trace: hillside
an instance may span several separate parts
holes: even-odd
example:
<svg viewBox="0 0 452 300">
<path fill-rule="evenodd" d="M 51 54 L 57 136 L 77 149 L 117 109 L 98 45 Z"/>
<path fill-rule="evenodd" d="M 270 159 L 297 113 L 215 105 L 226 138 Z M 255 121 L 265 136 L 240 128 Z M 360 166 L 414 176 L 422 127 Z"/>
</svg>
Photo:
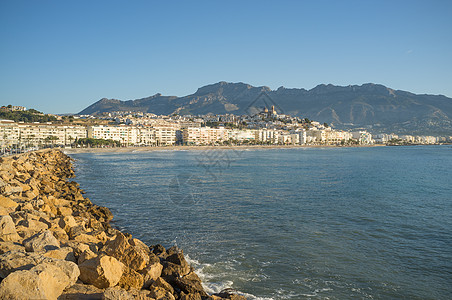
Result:
<svg viewBox="0 0 452 300">
<path fill-rule="evenodd" d="M 260 110 L 265 106 L 275 105 L 278 112 L 329 123 L 338 128 L 365 128 L 374 132 L 385 132 L 444 135 L 452 135 L 452 99 L 441 95 L 419 95 L 404 91 L 390 89 L 382 85 L 374 84 L 352 85 L 348 86 L 320 85 L 310 90 L 302 89 L 290 89 L 281 87 L 274 91 L 264 86 L 256 87 L 243 83 L 234 83 L 221 82 L 199 88 L 194 94 L 182 97 L 156 95 L 146 98 L 135 100 L 123 101 L 111 99 L 102 99 L 80 112 L 80 114 L 94 114 L 121 110 L 149 112 L 157 114 L 205 114 L 209 113 L 218 114 L 232 113 L 237 115 L 252 114 Z"/>
</svg>

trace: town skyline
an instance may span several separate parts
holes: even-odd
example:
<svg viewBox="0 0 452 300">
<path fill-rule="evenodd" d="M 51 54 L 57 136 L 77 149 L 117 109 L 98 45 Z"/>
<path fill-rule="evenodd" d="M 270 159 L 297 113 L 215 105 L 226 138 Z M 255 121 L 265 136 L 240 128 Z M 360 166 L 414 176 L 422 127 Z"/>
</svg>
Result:
<svg viewBox="0 0 452 300">
<path fill-rule="evenodd" d="M 63 2 L 3 1 L 0 5 L 0 38 L 4 46 L 0 51 L 0 99 L 4 104 L 12 103 L 52 113 L 75 113 L 100 98 L 133 99 L 158 93 L 180 96 L 193 93 L 196 87 L 217 81 L 247 82 L 255 86 L 268 85 L 272 90 L 281 86 L 311 89 L 321 83 L 346 86 L 371 82 L 419 94 L 441 94 L 451 97 L 452 43 L 448 29 L 452 27 L 452 4 L 447 1 L 385 1 L 373 2 L 351 1 L 342 4 L 334 1 L 314 2 L 228 2 L 160 3 L 136 0 L 133 4 L 111 1 L 95 1 Z"/>
</svg>

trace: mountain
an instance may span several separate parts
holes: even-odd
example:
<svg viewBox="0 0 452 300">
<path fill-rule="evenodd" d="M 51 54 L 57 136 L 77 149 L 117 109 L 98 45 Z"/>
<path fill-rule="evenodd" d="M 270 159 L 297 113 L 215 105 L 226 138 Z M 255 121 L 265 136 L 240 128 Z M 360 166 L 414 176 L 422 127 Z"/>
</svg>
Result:
<svg viewBox="0 0 452 300">
<path fill-rule="evenodd" d="M 452 99 L 441 95 L 421 95 L 389 88 L 382 85 L 369 83 L 361 85 L 338 86 L 321 84 L 310 90 L 294 88 L 290 89 L 281 87 L 276 90 L 272 90 L 266 86 L 256 87 L 243 83 L 234 83 L 221 82 L 199 88 L 194 94 L 182 97 L 156 95 L 136 100 L 122 101 L 114 99 L 102 99 L 80 112 L 80 114 L 98 114 L 103 112 L 120 111 L 136 111 L 167 115 L 175 113 L 182 114 L 222 114 L 231 113 L 236 115 L 253 114 L 259 111 L 264 107 L 274 105 L 278 112 L 331 124 L 337 129 L 365 128 L 373 132 L 392 132 L 402 134 L 419 134 L 452 135 Z"/>
</svg>

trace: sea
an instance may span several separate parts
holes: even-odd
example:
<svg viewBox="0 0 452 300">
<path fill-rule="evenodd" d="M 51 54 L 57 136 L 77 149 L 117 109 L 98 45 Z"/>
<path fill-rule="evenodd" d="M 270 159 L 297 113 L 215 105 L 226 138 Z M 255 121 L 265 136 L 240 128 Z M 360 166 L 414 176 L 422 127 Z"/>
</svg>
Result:
<svg viewBox="0 0 452 300">
<path fill-rule="evenodd" d="M 179 246 L 203 281 L 207 291 L 213 294 L 229 287 L 250 299 L 452 299 L 452 146 L 444 146 L 291 148 L 265 149 L 232 148 L 228 149 L 140 151 L 123 153 L 86 153 L 70 154 L 75 160 L 76 180 L 95 204 L 109 207 L 114 215 L 113 226 L 130 233 L 150 245 Z"/>
</svg>

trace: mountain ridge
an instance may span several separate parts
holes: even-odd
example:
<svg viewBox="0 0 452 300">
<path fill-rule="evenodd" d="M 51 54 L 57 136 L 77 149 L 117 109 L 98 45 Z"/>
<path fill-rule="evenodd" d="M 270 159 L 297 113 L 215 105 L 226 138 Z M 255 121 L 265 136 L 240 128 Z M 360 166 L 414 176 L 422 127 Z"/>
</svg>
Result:
<svg viewBox="0 0 452 300">
<path fill-rule="evenodd" d="M 302 88 L 286 88 L 282 86 L 275 90 L 265 86 L 256 87 L 242 82 L 234 83 L 221 81 L 198 88 L 195 93 L 183 97 L 171 96 L 165 96 L 159 93 L 152 96 L 134 100 L 123 101 L 116 99 L 103 98 L 83 110 L 78 114 L 95 114 L 114 111 L 133 111 L 169 115 L 174 113 L 195 115 L 202 114 L 223 114 L 230 113 L 238 115 L 243 115 L 258 112 L 265 106 L 269 106 L 273 103 L 282 113 L 329 123 L 338 129 L 365 128 L 374 132 L 392 132 L 402 134 L 445 134 L 452 135 L 452 99 L 442 95 L 416 94 L 407 91 L 392 89 L 380 84 L 368 83 L 360 85 L 337 86 L 330 84 L 320 84 L 309 90 Z"/>
</svg>

